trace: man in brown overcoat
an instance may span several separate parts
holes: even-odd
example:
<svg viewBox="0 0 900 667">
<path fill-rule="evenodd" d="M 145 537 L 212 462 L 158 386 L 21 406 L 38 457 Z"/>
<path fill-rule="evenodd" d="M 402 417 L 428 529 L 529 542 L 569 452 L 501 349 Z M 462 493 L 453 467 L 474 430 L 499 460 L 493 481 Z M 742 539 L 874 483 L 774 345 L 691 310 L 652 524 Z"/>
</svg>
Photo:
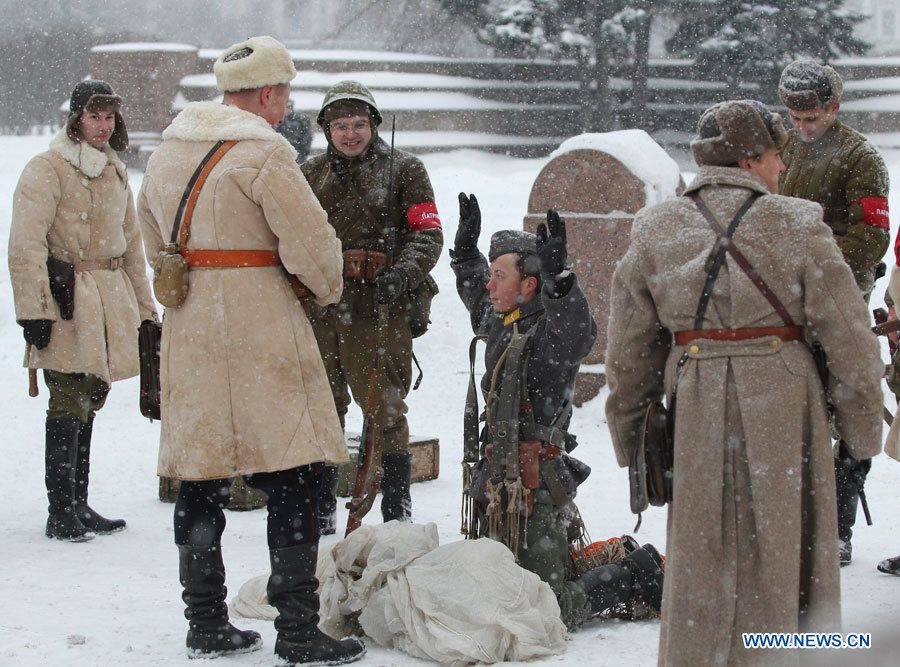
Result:
<svg viewBox="0 0 900 667">
<path fill-rule="evenodd" d="M 669 508 L 659 665 L 698 665 L 797 664 L 800 655 L 792 650 L 750 650 L 743 648 L 742 633 L 840 629 L 840 595 L 834 474 L 824 392 L 808 343 L 816 340 L 827 352 L 836 422 L 854 458 L 868 458 L 881 451 L 881 361 L 862 296 L 827 227 L 818 204 L 773 194 L 783 165 L 778 154 L 785 135 L 780 117 L 753 100 L 717 104 L 702 115 L 692 149 L 700 171 L 683 196 L 643 210 L 635 217 L 630 247 L 614 273 L 607 359 L 610 390 L 606 411 L 618 462 L 625 467 L 641 437 L 643 412 L 649 402 L 678 390 L 674 437 L 674 499 Z M 696 315 L 717 244 L 717 236 L 691 196 L 699 197 L 724 229 L 744 204 L 751 204 L 733 234 L 734 244 L 775 295 L 771 302 L 727 252 L 704 314 Z"/>
</svg>

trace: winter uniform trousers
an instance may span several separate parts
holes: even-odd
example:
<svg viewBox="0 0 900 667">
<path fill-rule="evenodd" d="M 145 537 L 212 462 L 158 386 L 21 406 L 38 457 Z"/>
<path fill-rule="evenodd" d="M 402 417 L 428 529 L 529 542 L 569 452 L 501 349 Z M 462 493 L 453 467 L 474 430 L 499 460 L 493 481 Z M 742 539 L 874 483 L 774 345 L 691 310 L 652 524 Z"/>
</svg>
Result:
<svg viewBox="0 0 900 667">
<path fill-rule="evenodd" d="M 98 410 L 102 408 L 110 389 L 109 385 L 100 378 L 91 374 L 77 373 L 65 373 L 44 369 L 43 374 L 50 395 L 47 413 L 47 420 L 72 418 L 88 424 Z"/>
<path fill-rule="evenodd" d="M 532 572 L 549 585 L 557 599 L 560 609 L 560 618 L 570 631 L 575 629 L 583 623 L 590 613 L 589 599 L 583 587 L 572 580 L 566 564 L 570 561 L 570 540 L 564 520 L 559 507 L 535 501 L 532 515 L 528 518 L 527 525 L 520 523 L 519 538 L 518 562 L 521 567 Z M 480 526 L 487 527 L 487 521 L 484 515 L 485 505 L 479 502 Z"/>
<path fill-rule="evenodd" d="M 243 476 L 247 486 L 266 492 L 268 499 L 267 540 L 270 549 L 280 549 L 305 544 L 317 544 L 320 536 L 318 525 L 318 496 L 325 464 L 315 463 L 282 471 L 258 473 Z M 226 524 L 224 510 L 230 498 L 231 479 L 214 479 L 198 481 L 181 481 L 174 514 L 175 543 L 180 546 L 211 547 L 219 544 Z"/>
<path fill-rule="evenodd" d="M 311 320 L 333 394 L 342 427 L 352 398 L 363 407 L 368 393 L 371 373 L 379 340 L 376 319 L 352 314 L 346 304 L 338 304 Z M 383 454 L 397 454 L 407 452 L 409 447 L 409 432 L 406 414 L 408 410 L 405 398 L 410 391 L 412 376 L 411 364 L 412 350 L 412 338 L 408 322 L 401 310 L 390 314 L 388 320 L 382 372 L 377 379 L 376 394 L 382 402 L 384 421 L 380 433 Z"/>
</svg>

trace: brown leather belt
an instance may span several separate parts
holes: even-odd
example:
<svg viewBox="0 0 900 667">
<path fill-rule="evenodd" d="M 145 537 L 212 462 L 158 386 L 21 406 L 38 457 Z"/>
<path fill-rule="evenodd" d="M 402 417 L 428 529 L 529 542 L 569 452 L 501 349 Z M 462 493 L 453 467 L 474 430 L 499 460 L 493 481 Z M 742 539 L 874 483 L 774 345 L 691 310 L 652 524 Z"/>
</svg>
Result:
<svg viewBox="0 0 900 667">
<path fill-rule="evenodd" d="M 190 268 L 242 268 L 276 266 L 282 266 L 279 254 L 275 251 L 257 250 L 203 250 L 182 248 L 181 253 Z M 287 273 L 289 282 L 297 298 L 302 300 L 312 296 L 312 292 L 294 275 Z"/>
<path fill-rule="evenodd" d="M 675 344 L 683 346 L 696 339 L 702 339 L 722 341 L 741 341 L 774 336 L 786 342 L 791 341 L 798 341 L 803 339 L 803 328 L 799 326 L 783 326 L 779 327 L 763 327 L 728 329 L 712 329 L 679 331 L 674 333 Z"/>
<path fill-rule="evenodd" d="M 237 268 L 275 266 L 282 264 L 278 252 L 261 250 L 202 250 L 183 248 L 180 252 L 190 267 L 215 268 Z"/>
<path fill-rule="evenodd" d="M 353 249 L 343 252 L 343 274 L 345 278 L 363 281 L 373 281 L 379 270 L 386 266 L 387 260 L 387 255 L 382 252 L 372 250 L 356 249 Z"/>
<path fill-rule="evenodd" d="M 124 256 L 106 259 L 78 260 L 74 261 L 75 272 L 99 270 L 117 270 L 124 267 L 125 261 Z"/>
</svg>

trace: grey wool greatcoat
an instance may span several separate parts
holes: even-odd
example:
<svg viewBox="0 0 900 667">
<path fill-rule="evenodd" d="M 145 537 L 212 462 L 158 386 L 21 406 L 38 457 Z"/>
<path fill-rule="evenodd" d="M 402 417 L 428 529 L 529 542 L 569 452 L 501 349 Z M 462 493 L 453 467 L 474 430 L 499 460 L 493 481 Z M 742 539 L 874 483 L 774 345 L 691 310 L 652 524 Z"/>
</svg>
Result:
<svg viewBox="0 0 900 667">
<path fill-rule="evenodd" d="M 678 383 L 674 462 L 674 502 L 668 507 L 667 558 L 658 665 L 702 665 L 797 664 L 799 655 L 790 651 L 744 651 L 741 632 L 835 630 L 840 628 L 840 597 L 834 469 L 824 392 L 807 344 L 768 337 L 742 342 L 695 340 Z M 736 168 L 703 167 L 687 192 L 698 192 L 725 227 L 752 190 L 764 193 L 746 214 L 733 240 L 810 338 L 818 341 L 827 352 L 836 422 L 854 457 L 869 458 L 880 452 L 882 396 L 879 384 L 884 369 L 865 305 L 817 204 L 770 194 L 761 178 Z M 639 440 L 644 409 L 649 401 L 671 393 L 674 367 L 687 348 L 673 344 L 669 332 L 691 330 L 716 237 L 691 199 L 680 197 L 639 212 L 633 224 L 631 246 L 614 273 L 606 366 L 610 388 L 606 410 L 617 460 L 625 467 Z M 783 327 L 783 320 L 729 255 L 716 282 L 702 328 Z"/>
<path fill-rule="evenodd" d="M 259 472 L 272 472 L 323 461 L 338 463 L 347 461 L 346 446 L 313 330 L 281 266 L 190 269 L 190 291 L 182 306 L 165 311 L 161 349 L 161 436 L 158 474 L 183 480 L 218 479 Z M 188 249 L 277 251 L 286 270 L 295 275 L 311 290 L 320 306 L 338 301 L 342 290 L 341 245 L 295 161 L 296 151 L 259 116 L 221 103 L 199 102 L 188 105 L 163 133 L 163 141 L 150 158 L 137 203 L 148 258 L 153 261 L 169 239 L 178 205 L 190 176 L 217 140 L 237 140 L 237 144 L 213 167 L 196 203 Z"/>
<path fill-rule="evenodd" d="M 49 150 L 33 158 L 24 169 L 14 195 L 8 256 L 17 320 L 44 319 L 53 321 L 50 344 L 42 350 L 33 347 L 24 365 L 66 373 L 87 373 L 102 379 L 106 384 L 138 375 L 137 330 L 141 320 L 156 319 L 156 312 L 145 270 L 144 252 L 125 166 L 110 147 L 98 151 L 85 142 L 72 141 L 63 129 L 51 142 Z M 56 301 L 52 298 L 46 263 L 49 255 L 70 263 L 123 257 L 123 265 L 117 270 L 99 269 L 76 271 L 75 278 L 73 319 L 61 319 Z"/>
</svg>

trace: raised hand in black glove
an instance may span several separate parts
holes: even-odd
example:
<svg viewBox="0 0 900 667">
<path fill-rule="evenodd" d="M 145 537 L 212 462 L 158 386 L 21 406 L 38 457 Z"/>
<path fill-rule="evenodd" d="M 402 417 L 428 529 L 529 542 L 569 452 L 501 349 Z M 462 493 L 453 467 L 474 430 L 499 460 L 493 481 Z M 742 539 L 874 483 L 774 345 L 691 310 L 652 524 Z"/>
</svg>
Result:
<svg viewBox="0 0 900 667">
<path fill-rule="evenodd" d="M 541 271 L 545 280 L 556 277 L 567 269 L 567 246 L 565 221 L 561 219 L 555 210 L 551 209 L 547 213 L 547 224 L 541 223 L 537 229 L 537 254 L 540 261 Z"/>
<path fill-rule="evenodd" d="M 459 223 L 456 234 L 454 248 L 451 252 L 452 260 L 461 261 L 474 258 L 478 256 L 477 244 L 481 227 L 481 216 L 479 204 L 474 194 L 468 196 L 462 192 L 458 194 L 460 213 Z"/>
<path fill-rule="evenodd" d="M 53 321 L 45 319 L 34 319 L 32 320 L 19 320 L 18 322 L 23 328 L 23 334 L 25 341 L 40 350 L 46 347 L 50 341 Z"/>
<path fill-rule="evenodd" d="M 389 270 L 382 270 L 375 278 L 376 296 L 379 304 L 390 304 L 397 300 L 406 290 L 408 282 L 408 278 L 403 270 L 398 268 L 394 268 Z"/>
</svg>

